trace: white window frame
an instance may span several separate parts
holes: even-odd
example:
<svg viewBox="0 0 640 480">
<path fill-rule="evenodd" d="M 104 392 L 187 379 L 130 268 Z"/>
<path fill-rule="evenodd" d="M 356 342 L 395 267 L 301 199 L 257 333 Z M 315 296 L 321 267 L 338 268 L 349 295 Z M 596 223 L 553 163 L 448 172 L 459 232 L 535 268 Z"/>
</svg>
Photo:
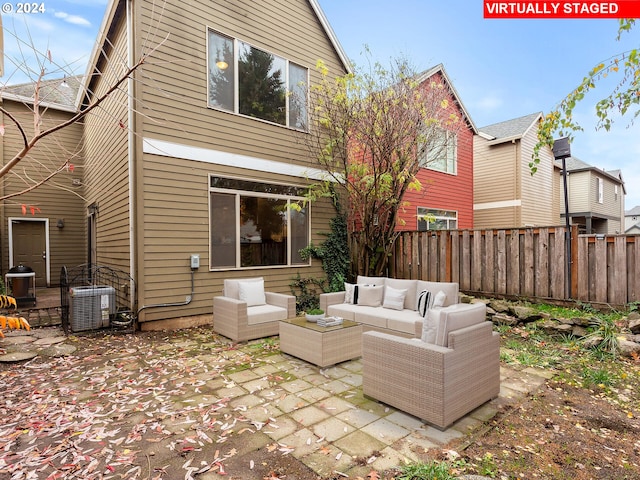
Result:
<svg viewBox="0 0 640 480">
<path fill-rule="evenodd" d="M 458 211 L 454 210 L 448 210 L 423 207 L 417 207 L 417 226 L 419 231 L 448 230 L 453 230 L 458 228 L 459 219 L 458 216 Z M 447 224 L 447 228 L 443 229 L 434 229 L 430 228 L 432 221 L 429 219 L 423 219 L 426 223 L 426 230 L 420 230 L 420 225 L 421 217 L 432 216 L 436 222 L 440 222 L 445 221 Z M 455 222 L 455 226 L 451 228 L 451 222 Z M 452 215 L 442 215 L 443 212 Z"/>
<path fill-rule="evenodd" d="M 420 165 L 425 168 L 436 171 L 453 175 L 457 175 L 457 165 L 458 161 L 457 150 L 458 136 L 456 132 L 440 128 L 437 137 L 444 135 L 451 138 L 447 138 L 446 145 L 436 147 L 441 150 L 439 151 L 440 156 L 432 159 L 430 157 L 430 153 L 433 149 L 427 148 L 422 159 L 420 159 Z"/>
<path fill-rule="evenodd" d="M 600 205 L 604 203 L 604 182 L 603 178 L 597 177 L 597 201 Z"/>
<path fill-rule="evenodd" d="M 207 106 L 213 109 L 231 113 L 256 120 L 279 126 L 301 131 L 308 132 L 309 118 L 309 113 L 307 108 L 309 92 L 309 68 L 294 62 L 263 48 L 245 41 L 223 33 L 211 27 L 207 27 L 206 32 L 207 58 Z M 240 54 L 240 43 L 269 54 L 285 62 L 285 69 L 283 82 L 286 87 L 285 110 L 285 124 L 270 121 L 262 118 L 244 115 L 239 112 L 239 75 L 238 62 Z M 209 40 L 211 33 L 231 40 L 233 44 L 233 70 L 234 74 L 233 81 L 233 111 L 222 107 L 210 104 L 210 89 L 211 88 L 210 75 L 217 62 L 215 62 L 210 51 L 210 42 Z M 304 100 L 304 111 L 302 115 L 303 120 L 295 125 L 290 125 L 291 117 L 291 100 L 295 94 L 301 87 L 300 83 L 294 86 L 290 85 L 290 70 L 292 66 L 300 69 L 306 71 L 306 91 Z"/>
<path fill-rule="evenodd" d="M 307 246 L 311 241 L 311 225 L 312 221 L 311 204 L 302 196 L 284 194 L 280 193 L 276 194 L 231 188 L 220 188 L 211 186 L 213 176 L 265 185 L 275 185 L 283 187 L 304 188 L 303 186 L 277 183 L 261 182 L 249 179 L 210 174 L 208 178 L 209 192 L 209 248 L 210 252 L 209 271 L 245 270 L 302 267 L 311 266 L 311 258 L 304 262 L 296 263 L 292 262 L 292 237 L 291 206 L 292 202 L 305 202 L 305 207 L 307 211 Z M 287 201 L 287 227 L 286 264 L 242 266 L 241 251 L 241 230 L 240 207 L 242 196 L 248 197 L 278 199 Z M 214 212 L 212 208 L 211 193 L 220 193 L 235 197 L 235 241 L 235 266 L 211 266 L 213 255 L 212 233 Z"/>
</svg>

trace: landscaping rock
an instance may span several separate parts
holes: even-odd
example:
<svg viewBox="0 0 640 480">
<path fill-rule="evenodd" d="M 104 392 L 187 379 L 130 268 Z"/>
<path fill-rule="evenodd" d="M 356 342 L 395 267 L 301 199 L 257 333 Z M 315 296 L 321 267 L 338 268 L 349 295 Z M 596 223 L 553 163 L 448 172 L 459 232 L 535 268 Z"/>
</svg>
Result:
<svg viewBox="0 0 640 480">
<path fill-rule="evenodd" d="M 499 313 L 506 313 L 510 311 L 510 303 L 506 301 L 502 300 L 491 300 L 488 305 L 495 311 Z"/>
<path fill-rule="evenodd" d="M 630 341 L 625 339 L 620 339 L 619 342 L 620 353 L 624 356 L 631 357 L 635 354 L 635 355 L 640 354 L 640 344 L 635 342 Z"/>
<path fill-rule="evenodd" d="M 588 331 L 585 327 L 577 325 L 572 326 L 572 335 L 579 338 L 585 337 L 588 333 Z"/>
<path fill-rule="evenodd" d="M 556 331 L 559 333 L 569 334 L 573 334 L 573 332 L 574 326 L 573 326 L 569 324 L 561 323 L 556 327 Z"/>
<path fill-rule="evenodd" d="M 517 317 L 519 321 L 525 323 L 537 320 L 541 318 L 539 314 L 533 309 L 529 307 L 515 305 L 510 309 L 511 313 Z"/>
<path fill-rule="evenodd" d="M 639 315 L 635 312 L 634 312 L 628 316 L 629 324 L 629 328 L 633 334 L 640 334 L 640 318 L 632 318 L 632 315 L 638 316 Z"/>
<path fill-rule="evenodd" d="M 492 320 L 494 324 L 503 325 L 510 325 L 512 326 L 517 324 L 518 323 L 518 319 L 512 316 L 505 313 L 495 313 L 497 314 L 493 315 Z"/>
<path fill-rule="evenodd" d="M 591 337 L 586 337 L 583 341 L 583 345 L 587 348 L 593 348 L 597 346 L 603 341 L 603 337 L 595 335 Z"/>
</svg>

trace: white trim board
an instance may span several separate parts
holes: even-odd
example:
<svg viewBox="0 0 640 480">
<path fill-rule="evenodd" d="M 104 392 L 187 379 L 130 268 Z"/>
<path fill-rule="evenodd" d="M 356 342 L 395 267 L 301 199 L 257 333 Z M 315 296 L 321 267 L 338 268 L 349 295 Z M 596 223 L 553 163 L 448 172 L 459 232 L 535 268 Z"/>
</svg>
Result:
<svg viewBox="0 0 640 480">
<path fill-rule="evenodd" d="M 474 210 L 480 210 L 500 208 L 517 207 L 522 206 L 522 202 L 519 198 L 515 200 L 512 200 L 491 202 L 474 204 Z"/>
<path fill-rule="evenodd" d="M 143 139 L 143 153 L 195 161 L 218 165 L 233 167 L 241 166 L 245 169 L 273 173 L 314 180 L 331 180 L 328 174 L 323 170 L 291 164 L 231 153 L 159 140 L 147 137 Z"/>
</svg>

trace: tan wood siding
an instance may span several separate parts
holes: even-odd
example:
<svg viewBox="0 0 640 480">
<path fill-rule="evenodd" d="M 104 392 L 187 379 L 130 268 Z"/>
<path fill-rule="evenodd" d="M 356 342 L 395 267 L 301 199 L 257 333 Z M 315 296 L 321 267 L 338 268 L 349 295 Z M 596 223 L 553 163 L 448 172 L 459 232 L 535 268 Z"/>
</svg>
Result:
<svg viewBox="0 0 640 480">
<path fill-rule="evenodd" d="M 213 109 L 207 106 L 207 27 L 215 29 L 308 68 L 312 79 L 318 78 L 315 68 L 316 61 L 322 58 L 337 75 L 343 71 L 338 58 L 307 1 L 298 0 L 291 2 L 266 3 L 245 1 L 228 4 L 224 2 L 199 3 L 192 9 L 185 9 L 181 2 L 168 2 L 157 30 L 157 39 L 166 34 L 171 35 L 145 67 L 144 74 L 146 78 L 142 110 L 146 116 L 144 128 L 146 136 L 228 152 L 297 164 L 307 163 L 306 149 L 295 141 L 296 132 L 285 127 L 242 116 Z M 137 26 L 142 32 L 154 25 L 150 10 L 142 9 L 140 15 L 141 20 Z"/>
<path fill-rule="evenodd" d="M 126 82 L 116 91 L 96 110 L 87 116 L 85 132 L 86 138 L 86 163 L 85 188 L 86 206 L 96 204 L 98 208 L 96 223 L 96 240 L 97 262 L 129 272 L 130 249 L 129 240 L 129 200 L 127 147 L 128 143 Z M 96 96 L 103 94 L 114 82 L 117 75 L 124 71 L 123 59 L 127 58 L 126 32 L 123 20 L 117 25 L 113 41 L 114 49 L 108 52 L 109 61 L 99 64 L 105 75 L 95 79 L 90 87 Z"/>
<path fill-rule="evenodd" d="M 2 243 L 2 251 L 7 253 L 2 256 L 2 271 L 6 272 L 9 260 L 8 227 L 7 217 L 27 217 L 33 219 L 49 219 L 49 242 L 50 285 L 58 285 L 61 266 L 73 266 L 86 261 L 85 225 L 82 219 L 82 186 L 74 183 L 81 179 L 83 170 L 82 137 L 82 124 L 73 124 L 40 140 L 27 156 L 2 180 L 2 193 L 6 195 L 22 191 L 28 186 L 42 180 L 68 160 L 74 167 L 73 171 L 62 171 L 41 186 L 32 191 L 5 201 L 2 210 L 0 232 Z M 5 117 L 2 121 L 6 131 L 2 137 L 2 161 L 5 165 L 23 146 L 22 139 L 15 125 L 9 118 Z M 33 119 L 32 106 L 5 100 L 2 104 L 4 108 L 18 119 L 30 138 L 33 134 Z M 43 111 L 41 130 L 53 127 L 69 119 L 71 114 L 63 111 L 49 109 Z M 46 272 L 36 272 L 40 285 L 44 280 Z M 58 219 L 64 220 L 64 228 L 56 227 Z M 27 213 L 22 214 L 22 205 L 26 205 Z"/>
<path fill-rule="evenodd" d="M 540 160 L 535 174 L 531 175 L 529 164 L 532 160 L 532 155 L 537 139 L 537 130 L 532 127 L 521 140 L 520 168 L 522 209 L 521 216 L 521 226 L 547 226 L 557 224 L 558 220 L 555 215 L 554 209 L 553 184 L 553 155 L 549 148 L 542 149 L 539 156 Z"/>
<path fill-rule="evenodd" d="M 571 172 L 567 178 L 569 202 L 569 212 L 588 212 L 592 210 L 592 205 L 595 201 L 595 192 L 593 189 L 593 183 L 591 180 L 590 172 L 586 171 L 581 172 Z M 561 195 L 561 202 L 564 202 L 564 194 L 561 186 L 562 197 Z"/>
<path fill-rule="evenodd" d="M 295 137 L 304 134 L 278 125 L 209 108 L 207 104 L 207 27 L 229 35 L 309 69 L 312 80 L 318 78 L 315 68 L 316 61 L 322 58 L 334 74 L 345 73 L 342 64 L 307 0 L 264 2 L 200 2 L 185 8 L 183 3 L 173 0 L 166 3 L 161 17 L 152 15 L 152 2 L 136 3 L 136 54 L 169 37 L 137 75 L 140 101 L 136 123 L 138 133 L 136 140 L 138 188 L 137 197 L 139 215 L 136 221 L 139 307 L 146 307 L 140 315 L 141 322 L 212 313 L 212 297 L 221 294 L 223 279 L 264 276 L 268 291 L 291 293 L 290 284 L 298 273 L 304 277 L 324 277 L 319 260 L 313 262 L 311 267 L 283 267 L 209 271 L 209 174 L 224 175 L 261 181 L 298 185 L 308 184 L 306 179 L 244 168 L 252 165 L 227 166 L 159 155 L 143 154 L 142 137 L 286 164 L 313 166 L 315 162 Z M 313 244 L 322 244 L 335 212 L 330 202 L 323 200 L 311 206 Z M 155 307 L 169 303 L 182 303 L 191 293 L 191 272 L 188 259 L 191 254 L 200 254 L 200 268 L 194 272 L 194 296 L 188 305 Z M 151 39 L 143 34 L 151 29 L 157 36 Z"/>
<path fill-rule="evenodd" d="M 213 296 L 221 294 L 223 279 L 264 276 L 267 290 L 290 294 L 290 284 L 298 271 L 304 277 L 322 277 L 323 273 L 318 262 L 314 262 L 313 267 L 273 268 L 260 268 L 223 271 L 209 271 L 209 195 L 208 180 L 211 173 L 238 177 L 247 173 L 241 169 L 215 167 L 206 163 L 145 154 L 144 169 L 144 192 L 145 204 L 144 215 L 139 223 L 144 226 L 145 247 L 140 259 L 140 280 L 144 285 L 144 305 L 181 302 L 190 294 L 190 278 L 189 258 L 191 254 L 200 254 L 200 267 L 195 273 L 195 292 L 192 303 L 187 306 L 147 310 L 141 317 L 142 321 L 155 320 L 181 316 L 201 314 L 210 310 Z M 312 241 L 317 245 L 326 238 L 320 233 L 329 231 L 329 221 L 335 214 L 328 200 L 312 205 Z M 284 177 L 274 178 L 272 174 L 256 172 L 252 179 L 294 184 L 302 184 L 301 179 Z"/>
<path fill-rule="evenodd" d="M 474 139 L 474 205 L 478 206 L 489 203 L 519 200 L 518 188 L 517 149 L 516 144 L 510 143 L 489 146 L 487 140 L 477 135 Z M 518 225 L 520 215 L 518 206 L 511 207 L 481 208 L 474 209 L 474 228 L 484 228 L 514 226 Z"/>
</svg>

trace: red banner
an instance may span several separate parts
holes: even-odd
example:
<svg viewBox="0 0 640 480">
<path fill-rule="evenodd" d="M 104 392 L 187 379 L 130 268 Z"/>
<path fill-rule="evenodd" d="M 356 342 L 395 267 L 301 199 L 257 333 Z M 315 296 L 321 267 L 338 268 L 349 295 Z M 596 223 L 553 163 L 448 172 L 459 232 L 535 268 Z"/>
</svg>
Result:
<svg viewBox="0 0 640 480">
<path fill-rule="evenodd" d="M 524 1 L 520 0 L 502 1 L 484 0 L 484 18 L 507 19 L 563 18 L 587 19 L 610 18 L 640 18 L 640 0 L 596 1 L 591 0 L 583 1 Z"/>
</svg>

